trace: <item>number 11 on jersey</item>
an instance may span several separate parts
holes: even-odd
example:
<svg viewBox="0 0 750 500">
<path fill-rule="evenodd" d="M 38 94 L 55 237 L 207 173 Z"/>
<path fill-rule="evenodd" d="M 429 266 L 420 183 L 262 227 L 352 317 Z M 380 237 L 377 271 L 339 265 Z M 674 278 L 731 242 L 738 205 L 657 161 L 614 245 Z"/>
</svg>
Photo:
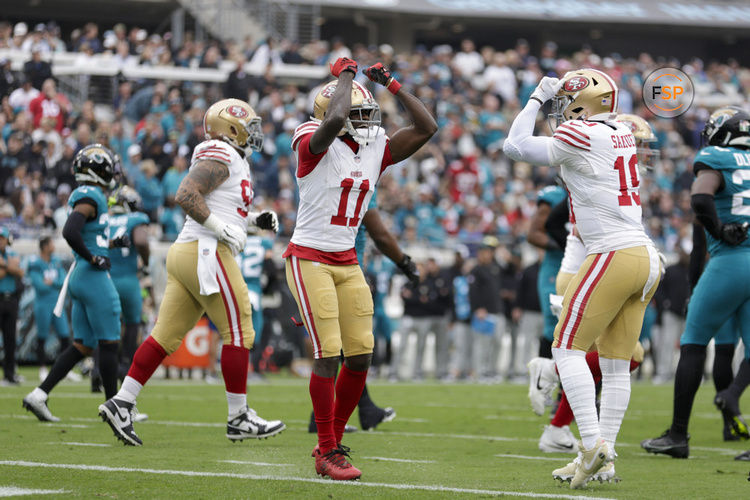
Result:
<svg viewBox="0 0 750 500">
<path fill-rule="evenodd" d="M 349 197 L 354 185 L 354 179 L 350 178 L 344 178 L 341 183 L 342 191 L 337 214 L 331 217 L 331 224 L 333 225 L 354 227 L 358 225 L 360 220 L 360 215 L 364 199 L 369 189 L 369 180 L 363 180 L 359 186 L 359 193 L 357 197 L 354 214 L 352 218 L 347 218 L 346 214 L 349 202 Z"/>
</svg>

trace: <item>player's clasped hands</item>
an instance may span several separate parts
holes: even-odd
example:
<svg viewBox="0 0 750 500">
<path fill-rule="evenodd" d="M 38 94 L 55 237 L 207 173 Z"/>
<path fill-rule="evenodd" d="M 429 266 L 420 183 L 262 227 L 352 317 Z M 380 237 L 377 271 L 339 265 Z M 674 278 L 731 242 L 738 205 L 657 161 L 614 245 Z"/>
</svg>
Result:
<svg viewBox="0 0 750 500">
<path fill-rule="evenodd" d="M 748 238 L 748 223 L 728 223 L 722 225 L 720 230 L 721 234 L 721 239 L 730 245 L 735 246 L 740 244 Z"/>
</svg>

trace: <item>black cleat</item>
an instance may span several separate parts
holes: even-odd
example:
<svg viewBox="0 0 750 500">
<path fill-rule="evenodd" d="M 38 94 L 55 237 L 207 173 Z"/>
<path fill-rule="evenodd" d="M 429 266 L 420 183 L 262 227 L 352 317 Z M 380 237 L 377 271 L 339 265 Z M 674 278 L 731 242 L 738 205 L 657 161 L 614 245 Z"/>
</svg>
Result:
<svg viewBox="0 0 750 500">
<path fill-rule="evenodd" d="M 395 410 L 391 407 L 384 408 L 378 408 L 364 415 L 360 411 L 360 422 L 363 430 L 374 430 L 379 424 L 392 421 L 396 416 Z"/>
<path fill-rule="evenodd" d="M 650 453 L 659 454 L 665 454 L 677 458 L 688 458 L 689 454 L 689 448 L 688 444 L 689 436 L 675 438 L 668 429 L 659 437 L 645 440 L 641 442 L 641 447 Z"/>
<path fill-rule="evenodd" d="M 135 405 L 115 398 L 111 398 L 98 407 L 99 415 L 103 421 L 108 423 L 114 433 L 116 438 L 122 441 L 125 445 L 140 446 L 143 444 L 141 440 L 134 431 L 132 423 L 132 415 Z"/>
<path fill-rule="evenodd" d="M 744 420 L 741 413 L 738 399 L 731 394 L 728 390 L 718 392 L 714 400 L 715 406 L 721 411 L 725 422 L 725 426 L 729 425 L 731 434 L 737 438 L 746 439 L 750 439 L 750 432 L 747 424 Z M 726 439 L 726 432 L 725 430 L 725 441 Z"/>
<path fill-rule="evenodd" d="M 244 411 L 227 422 L 227 430 L 226 437 L 232 441 L 242 441 L 247 438 L 264 439 L 278 434 L 287 428 L 281 420 L 268 421 L 257 415 L 256 411 L 247 407 Z"/>
<path fill-rule="evenodd" d="M 737 455 L 734 459 L 734 460 L 741 461 L 750 461 L 750 450 L 749 450 Z"/>
</svg>

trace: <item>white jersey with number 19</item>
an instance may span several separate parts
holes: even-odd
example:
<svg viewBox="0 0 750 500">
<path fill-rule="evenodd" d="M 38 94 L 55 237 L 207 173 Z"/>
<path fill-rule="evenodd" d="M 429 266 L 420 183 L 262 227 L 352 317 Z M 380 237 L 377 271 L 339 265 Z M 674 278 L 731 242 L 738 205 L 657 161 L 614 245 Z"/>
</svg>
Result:
<svg viewBox="0 0 750 500">
<path fill-rule="evenodd" d="M 252 201 L 253 195 L 249 164 L 235 149 L 225 142 L 217 140 L 209 140 L 201 143 L 195 147 L 191 162 L 191 170 L 197 162 L 204 160 L 210 160 L 226 165 L 229 170 L 229 177 L 221 184 L 205 196 L 205 200 L 210 212 L 220 218 L 225 223 L 238 225 L 243 229 L 247 227 L 247 218 Z M 214 233 L 197 222 L 188 215 L 176 242 L 183 243 L 197 240 L 202 237 L 215 237 Z"/>
<path fill-rule="evenodd" d="M 296 225 L 286 255 L 294 255 L 300 258 L 334 264 L 348 265 L 357 262 L 354 250 L 355 238 L 377 183 L 383 172 L 391 163 L 389 139 L 382 128 L 378 129 L 374 141 L 367 145 L 359 145 L 346 136 L 336 138 L 326 151 L 316 155 L 309 152 L 309 141 L 319 124 L 315 120 L 299 125 L 293 137 L 292 146 L 298 161 L 296 174 L 300 197 Z"/>
<path fill-rule="evenodd" d="M 627 125 L 612 121 L 598 121 L 570 120 L 557 127 L 549 146 L 549 157 L 552 165 L 561 166 L 561 174 L 570 195 L 571 205 L 571 219 L 576 224 L 588 254 L 600 253 L 643 245 L 653 245 L 643 228 L 639 185 L 640 181 L 637 160 L 635 140 Z"/>
</svg>

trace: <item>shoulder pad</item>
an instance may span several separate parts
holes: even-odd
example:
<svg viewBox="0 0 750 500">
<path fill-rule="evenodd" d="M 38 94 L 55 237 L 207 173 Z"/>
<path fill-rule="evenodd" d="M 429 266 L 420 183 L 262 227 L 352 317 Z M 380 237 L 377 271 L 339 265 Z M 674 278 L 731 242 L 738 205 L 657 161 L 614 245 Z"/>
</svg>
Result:
<svg viewBox="0 0 750 500">
<path fill-rule="evenodd" d="M 201 143 L 195 147 L 192 161 L 195 162 L 201 160 L 211 160 L 230 165 L 232 160 L 232 154 L 236 153 L 230 145 L 220 140 L 209 140 Z"/>
</svg>

